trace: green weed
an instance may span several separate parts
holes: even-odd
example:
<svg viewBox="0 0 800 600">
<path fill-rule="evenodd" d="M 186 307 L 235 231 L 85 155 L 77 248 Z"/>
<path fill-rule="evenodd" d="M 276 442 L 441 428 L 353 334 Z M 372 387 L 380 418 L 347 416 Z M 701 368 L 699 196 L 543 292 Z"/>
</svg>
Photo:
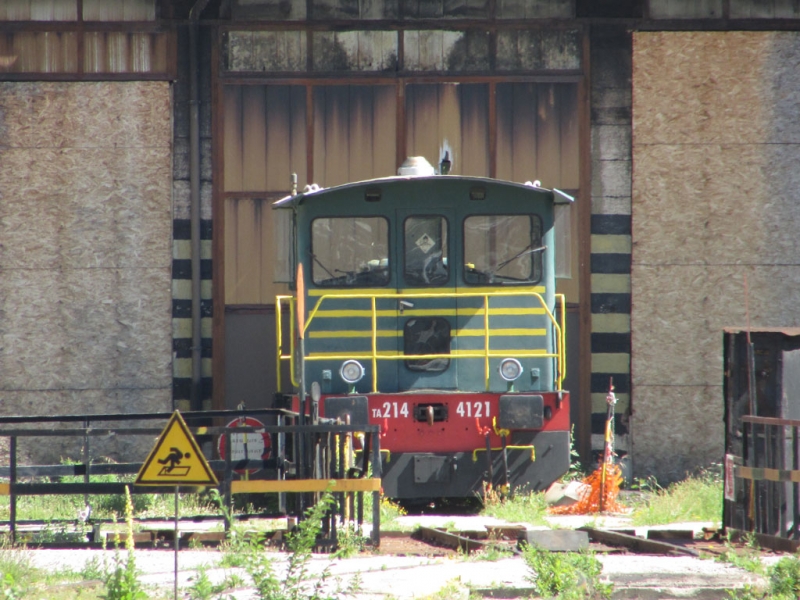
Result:
<svg viewBox="0 0 800 600">
<path fill-rule="evenodd" d="M 769 583 L 767 590 L 761 589 L 757 586 L 746 585 L 741 590 L 728 590 L 728 596 L 737 600 L 794 600 L 800 597 L 800 559 L 796 556 L 788 556 L 781 559 L 766 571 Z"/>
<path fill-rule="evenodd" d="M 557 598 L 561 600 L 598 599 L 610 599 L 614 585 L 600 581 L 602 565 L 592 553 L 562 553 L 545 551 L 531 545 L 526 545 L 523 549 L 523 557 L 532 574 L 528 579 L 536 588 L 538 595 L 548 598 Z"/>
<path fill-rule="evenodd" d="M 512 495 L 506 497 L 494 494 L 484 496 L 484 507 L 480 514 L 511 522 L 526 523 L 537 525 L 546 525 L 547 505 L 544 499 L 544 494 L 536 492 L 515 491 Z"/>
<path fill-rule="evenodd" d="M 639 481 L 637 487 L 644 493 L 645 499 L 639 506 L 634 507 L 632 518 L 634 525 L 654 525 L 695 521 L 720 523 L 722 514 L 722 476 L 715 470 L 703 470 L 697 475 L 663 488 L 653 479 Z"/>
<path fill-rule="evenodd" d="M 760 559 L 760 550 L 754 534 L 745 534 L 743 538 L 743 548 L 737 549 L 731 541 L 730 531 L 725 543 L 725 551 L 719 556 L 717 560 L 729 563 L 739 568 L 755 574 L 763 575 L 766 570 Z"/>
<path fill-rule="evenodd" d="M 119 551 L 119 534 L 116 538 L 116 551 L 114 556 L 112 568 L 106 570 L 105 576 L 106 594 L 101 597 L 105 600 L 146 600 L 148 596 L 139 580 L 139 573 L 135 563 L 133 528 L 133 506 L 128 488 L 125 487 L 125 515 L 127 534 L 125 543 L 126 549 L 126 556 L 122 558 Z"/>
</svg>

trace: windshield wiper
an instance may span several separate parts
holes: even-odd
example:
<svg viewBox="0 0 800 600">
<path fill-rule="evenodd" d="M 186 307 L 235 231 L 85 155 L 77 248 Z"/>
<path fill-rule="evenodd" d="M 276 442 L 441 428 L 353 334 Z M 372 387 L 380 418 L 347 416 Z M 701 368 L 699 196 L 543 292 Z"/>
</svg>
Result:
<svg viewBox="0 0 800 600">
<path fill-rule="evenodd" d="M 336 276 L 319 260 L 315 254 L 309 251 L 309 254 L 314 262 L 316 262 L 330 277 L 331 278 L 335 278 Z"/>
<path fill-rule="evenodd" d="M 496 266 L 491 272 L 492 275 L 494 275 L 501 269 L 510 263 L 525 255 L 543 251 L 546 250 L 546 246 L 543 246 L 535 248 L 531 248 L 532 244 L 527 246 L 517 254 L 508 259 L 503 261 Z"/>
</svg>

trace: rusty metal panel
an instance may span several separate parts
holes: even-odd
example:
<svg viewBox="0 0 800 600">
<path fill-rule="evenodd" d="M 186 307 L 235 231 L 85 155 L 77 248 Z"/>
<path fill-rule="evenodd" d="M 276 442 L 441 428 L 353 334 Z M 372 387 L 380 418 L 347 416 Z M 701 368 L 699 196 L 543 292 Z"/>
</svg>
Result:
<svg viewBox="0 0 800 600">
<path fill-rule="evenodd" d="M 497 125 L 497 178 L 520 182 L 538 178 L 539 168 L 536 149 L 537 129 L 537 108 L 538 97 L 537 84 L 531 83 L 515 83 L 496 85 Z"/>
<path fill-rule="evenodd" d="M 406 86 L 406 128 L 407 150 L 409 155 L 425 156 L 432 164 L 438 164 L 448 151 L 452 166 L 450 171 L 454 174 L 488 176 L 488 86 L 484 84 L 415 84 Z"/>
<path fill-rule="evenodd" d="M 313 46 L 313 71 L 395 71 L 397 63 L 397 33 L 393 31 L 379 31 L 370 31 L 314 32 L 312 40 Z"/>
<path fill-rule="evenodd" d="M 77 21 L 77 0 L 4 0 L 0 5 L 0 21 Z"/>
<path fill-rule="evenodd" d="M 409 71 L 444 71 L 447 64 L 447 58 L 461 39 L 465 37 L 465 32 L 433 30 L 410 30 L 404 32 L 404 68 Z"/>
<path fill-rule="evenodd" d="M 278 3 L 274 0 L 232 0 L 231 15 L 234 20 L 304 20 L 307 15 L 307 0 L 282 0 Z"/>
<path fill-rule="evenodd" d="M 496 17 L 502 19 L 533 18 L 574 18 L 575 14 L 575 4 L 574 0 L 496 0 L 497 4 L 496 9 Z"/>
<path fill-rule="evenodd" d="M 156 17 L 156 0 L 83 0 L 83 21 L 154 21 Z"/>
<path fill-rule="evenodd" d="M 730 0 L 730 18 L 796 18 L 800 17 L 800 6 L 793 0 L 773 0 L 770 2 L 755 2 L 752 0 Z"/>
<path fill-rule="evenodd" d="M 581 66 L 581 54 L 582 48 L 580 31 L 575 30 L 500 30 L 497 35 L 497 53 L 496 64 L 498 70 L 578 70 Z"/>
<path fill-rule="evenodd" d="M 266 139 L 265 189 L 271 191 L 290 191 L 290 178 L 292 173 L 298 174 L 298 182 L 307 181 L 306 95 L 304 86 L 266 86 L 266 116 L 267 120 Z"/>
<path fill-rule="evenodd" d="M 314 89 L 314 174 L 315 182 L 326 187 L 343 183 L 394 174 L 396 167 L 396 144 L 395 139 L 396 99 L 394 86 L 321 86 Z"/>
<path fill-rule="evenodd" d="M 562 189 L 578 189 L 579 174 L 578 117 L 577 84 L 510 83 L 497 85 L 497 177 L 514 181 L 522 181 L 539 179 L 545 187 L 558 187 Z"/>
<path fill-rule="evenodd" d="M 228 198 L 225 203 L 225 304 L 265 304 L 274 302 L 274 295 L 270 293 L 272 285 L 272 270 L 268 255 L 269 243 L 271 236 L 271 217 L 272 213 L 270 202 L 263 198 Z"/>
<path fill-rule="evenodd" d="M 560 119 L 560 107 L 556 101 L 556 84 L 540 84 L 538 88 L 537 119 L 538 123 L 537 132 L 537 152 L 539 173 L 536 178 L 541 180 L 546 187 L 557 187 L 561 180 L 561 142 Z"/>
<path fill-rule="evenodd" d="M 242 87 L 225 87 L 223 94 L 223 128 L 224 132 L 223 151 L 223 163 L 224 167 L 223 180 L 224 190 L 230 192 L 243 190 L 243 169 L 242 92 Z"/>
<path fill-rule="evenodd" d="M 264 167 L 266 162 L 266 109 L 265 88 L 261 86 L 245 86 L 242 90 L 242 189 L 247 190 L 266 190 L 266 175 Z"/>
<path fill-rule="evenodd" d="M 578 190 L 580 181 L 579 164 L 580 151 L 579 146 L 579 117 L 577 85 L 555 85 L 556 101 L 559 107 L 560 121 L 561 156 L 561 176 L 557 186 L 567 190 Z"/>
<path fill-rule="evenodd" d="M 490 17 L 490 0 L 400 0 L 400 9 L 403 17 L 412 19 L 417 18 L 429 19 L 434 18 L 471 18 L 478 19 Z"/>
<path fill-rule="evenodd" d="M 224 54 L 225 68 L 230 71 L 283 72 L 292 72 L 305 70 L 307 53 L 306 40 L 307 33 L 303 31 L 230 31 L 225 34 L 227 52 Z"/>
<path fill-rule="evenodd" d="M 649 17 L 656 19 L 691 18 L 722 18 L 722 10 L 723 0 L 661 0 L 660 2 L 649 2 Z"/>
<path fill-rule="evenodd" d="M 462 149 L 461 154 L 462 170 L 464 174 L 483 176 L 489 176 L 488 85 L 460 86 L 460 116 Z"/>
<path fill-rule="evenodd" d="M 84 72 L 89 73 L 131 73 L 162 72 L 166 71 L 168 62 L 167 55 L 167 33 L 93 32 L 85 32 L 84 37 L 85 50 L 84 57 Z"/>
<path fill-rule="evenodd" d="M 0 70 L 7 72 L 64 73 L 72 73 L 77 72 L 77 58 L 78 38 L 75 32 L 18 32 L 0 35 L 0 55 L 1 59 Z"/>
<path fill-rule="evenodd" d="M 229 86 L 225 88 L 223 101 L 224 125 L 224 188 L 226 192 L 249 191 L 267 191 L 274 192 L 289 191 L 291 173 L 298 173 L 298 181 L 303 182 L 306 178 L 307 161 L 306 157 L 305 86 Z"/>
</svg>

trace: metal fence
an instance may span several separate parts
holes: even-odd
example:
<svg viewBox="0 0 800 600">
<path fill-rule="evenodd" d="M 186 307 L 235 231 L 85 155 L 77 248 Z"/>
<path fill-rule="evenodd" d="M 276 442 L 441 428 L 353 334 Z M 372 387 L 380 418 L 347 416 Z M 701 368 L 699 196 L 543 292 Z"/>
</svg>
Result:
<svg viewBox="0 0 800 600">
<path fill-rule="evenodd" d="M 360 531 L 364 517 L 364 493 L 372 493 L 372 542 L 376 547 L 380 541 L 380 479 L 381 473 L 379 425 L 354 426 L 323 419 L 316 424 L 307 424 L 295 413 L 280 409 L 187 412 L 181 413 L 192 434 L 202 446 L 222 437 L 228 450 L 224 457 L 206 461 L 219 479 L 218 492 L 223 499 L 225 528 L 230 529 L 234 494 L 277 494 L 278 513 L 302 519 L 307 509 L 326 491 L 333 493 L 335 501 L 324 522 L 320 545 L 335 546 L 340 525 L 350 519 Z M 107 475 L 129 476 L 138 473 L 142 466 L 140 462 L 93 462 L 91 456 L 92 441 L 111 436 L 159 436 L 163 427 L 125 427 L 124 423 L 134 421 L 166 422 L 173 413 L 133 413 L 20 417 L 0 417 L 0 437 L 9 438 L 9 466 L 0 468 L 0 477 L 8 482 L 0 484 L 0 495 L 10 496 L 10 515 L 6 523 L 15 542 L 17 533 L 17 502 L 21 496 L 76 494 L 88 497 L 98 494 L 124 494 L 127 486 L 132 494 L 163 494 L 176 492 L 175 486 L 154 487 L 122 482 L 92 482 L 92 476 Z M 19 439 L 55 437 L 78 438 L 82 440 L 81 460 L 74 464 L 46 465 L 18 464 Z M 267 458 L 232 460 L 232 434 L 270 435 L 273 450 Z M 242 426 L 229 427 L 217 423 L 262 416 L 275 424 L 254 427 Z M 83 482 L 69 483 L 49 481 L 68 476 L 83 477 Z M 181 493 L 203 492 L 209 487 L 180 487 Z M 351 450 L 356 437 L 362 447 L 358 455 Z M 250 477 L 249 472 L 259 470 L 259 477 Z M 120 423 L 119 427 L 108 427 L 105 423 Z"/>
</svg>

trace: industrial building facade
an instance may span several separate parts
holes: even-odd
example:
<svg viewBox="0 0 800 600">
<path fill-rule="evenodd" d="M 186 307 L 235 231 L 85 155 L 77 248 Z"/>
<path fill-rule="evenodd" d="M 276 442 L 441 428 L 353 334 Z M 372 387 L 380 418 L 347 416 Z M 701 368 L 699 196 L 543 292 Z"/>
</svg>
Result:
<svg viewBox="0 0 800 600">
<path fill-rule="evenodd" d="M 722 451 L 722 328 L 728 326 L 797 326 L 796 194 L 797 111 L 800 14 L 791 1 L 769 3 L 742 0 L 674 1 L 342 0 L 199 0 L 9 0 L 0 7 L 0 402 L 5 414 L 130 412 L 268 405 L 274 391 L 274 295 L 286 289 L 272 279 L 274 252 L 270 202 L 290 192 L 291 178 L 324 186 L 393 174 L 406 155 L 421 155 L 436 164 L 448 153 L 454 173 L 542 183 L 575 194 L 577 203 L 559 216 L 559 289 L 568 304 L 568 376 L 577 446 L 586 459 L 601 442 L 609 383 L 617 392 L 617 446 L 631 456 L 634 475 L 676 479 L 692 468 L 719 461 Z"/>
</svg>

